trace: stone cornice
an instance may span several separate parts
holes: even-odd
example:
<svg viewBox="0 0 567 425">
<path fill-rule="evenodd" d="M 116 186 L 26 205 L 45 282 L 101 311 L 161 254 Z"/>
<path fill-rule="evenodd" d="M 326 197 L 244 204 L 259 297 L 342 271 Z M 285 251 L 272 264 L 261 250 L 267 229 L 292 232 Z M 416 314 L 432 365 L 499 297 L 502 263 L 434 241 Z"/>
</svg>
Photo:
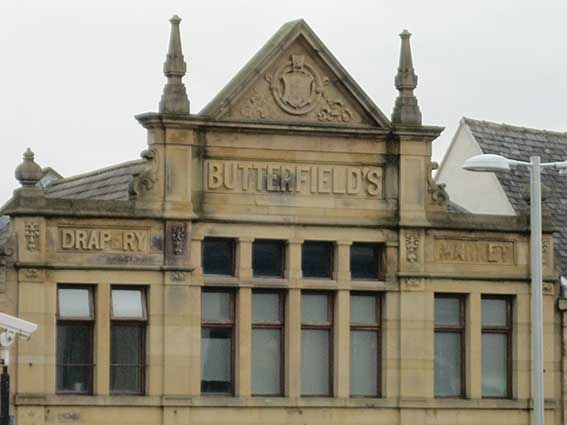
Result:
<svg viewBox="0 0 567 425">
<path fill-rule="evenodd" d="M 181 114 L 162 114 L 150 112 L 140 114 L 135 116 L 136 120 L 146 129 L 162 129 L 166 128 L 179 129 L 187 129 L 217 131 L 232 131 L 256 133 L 297 134 L 329 135 L 338 137 L 377 138 L 385 138 L 396 136 L 403 138 L 413 138 L 431 140 L 437 137 L 444 129 L 443 127 L 429 126 L 409 127 L 399 126 L 392 129 L 385 129 L 366 127 L 318 125 L 281 123 L 277 122 L 254 122 L 219 120 L 215 120 L 205 116 Z"/>
</svg>

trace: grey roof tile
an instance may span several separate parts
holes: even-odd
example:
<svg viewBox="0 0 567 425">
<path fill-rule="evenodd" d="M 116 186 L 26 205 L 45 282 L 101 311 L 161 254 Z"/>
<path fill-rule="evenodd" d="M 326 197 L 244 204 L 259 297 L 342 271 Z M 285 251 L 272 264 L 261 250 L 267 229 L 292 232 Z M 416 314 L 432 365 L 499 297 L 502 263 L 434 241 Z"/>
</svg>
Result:
<svg viewBox="0 0 567 425">
<path fill-rule="evenodd" d="M 128 200 L 128 194 L 129 186 L 135 175 L 143 171 L 145 162 L 144 160 L 135 160 L 71 177 L 58 180 L 50 184 L 46 190 L 46 196 L 51 198 L 80 199 L 119 200 Z"/>
<path fill-rule="evenodd" d="M 528 128 L 464 118 L 465 123 L 485 154 L 498 154 L 513 159 L 527 161 L 530 156 L 540 155 L 543 162 L 567 160 L 567 132 L 556 132 Z M 548 211 L 554 225 L 558 230 L 554 237 L 557 264 L 563 275 L 567 275 L 567 176 L 561 176 L 555 171 L 544 170 L 542 174 L 542 183 L 549 190 L 543 205 L 544 209 Z M 530 205 L 526 200 L 529 187 L 529 171 L 524 168 L 515 168 L 509 173 L 495 173 L 510 202 L 517 213 L 526 213 Z"/>
</svg>

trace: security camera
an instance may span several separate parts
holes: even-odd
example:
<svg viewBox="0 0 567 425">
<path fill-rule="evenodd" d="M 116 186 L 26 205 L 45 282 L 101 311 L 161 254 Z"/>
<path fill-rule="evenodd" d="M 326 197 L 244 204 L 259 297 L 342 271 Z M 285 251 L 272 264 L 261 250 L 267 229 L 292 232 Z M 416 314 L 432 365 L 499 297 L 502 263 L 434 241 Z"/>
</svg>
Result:
<svg viewBox="0 0 567 425">
<path fill-rule="evenodd" d="M 0 344 L 3 346 L 10 345 L 13 341 L 14 337 L 18 335 L 28 340 L 37 329 L 38 325 L 32 322 L 27 321 L 4 313 L 0 313 L 0 328 L 5 329 L 4 333 L 0 334 Z"/>
</svg>

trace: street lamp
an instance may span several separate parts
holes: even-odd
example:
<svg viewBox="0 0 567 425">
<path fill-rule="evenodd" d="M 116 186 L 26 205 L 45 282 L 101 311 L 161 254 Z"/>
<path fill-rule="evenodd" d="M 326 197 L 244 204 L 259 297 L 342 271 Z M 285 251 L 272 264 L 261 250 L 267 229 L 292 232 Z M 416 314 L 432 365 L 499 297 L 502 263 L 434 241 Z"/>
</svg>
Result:
<svg viewBox="0 0 567 425">
<path fill-rule="evenodd" d="M 527 167 L 530 171 L 530 206 L 531 252 L 532 318 L 531 322 L 532 342 L 532 371 L 534 390 L 534 425 L 544 425 L 543 346 L 543 322 L 542 267 L 542 228 L 541 205 L 541 168 L 551 168 L 558 169 L 560 174 L 567 174 L 567 161 L 544 163 L 540 163 L 540 156 L 530 156 L 530 162 L 512 160 L 499 155 L 483 154 L 466 159 L 462 169 L 475 172 L 493 172 L 510 171 L 512 167 L 521 166 Z"/>
</svg>

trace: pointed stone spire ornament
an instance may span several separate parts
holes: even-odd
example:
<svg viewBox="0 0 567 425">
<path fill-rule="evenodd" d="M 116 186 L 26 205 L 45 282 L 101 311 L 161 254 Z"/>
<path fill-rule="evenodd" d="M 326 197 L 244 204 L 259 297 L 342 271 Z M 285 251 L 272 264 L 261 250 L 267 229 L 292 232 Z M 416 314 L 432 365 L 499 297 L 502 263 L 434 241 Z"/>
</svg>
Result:
<svg viewBox="0 0 567 425">
<path fill-rule="evenodd" d="M 420 126 L 422 122 L 422 118 L 417 99 L 413 92 L 417 85 L 417 76 L 414 71 L 410 43 L 411 33 L 404 29 L 400 35 L 401 41 L 400 61 L 397 74 L 395 78 L 395 85 L 400 94 L 397 97 L 392 115 L 392 122 L 395 124 L 413 126 Z"/>
<path fill-rule="evenodd" d="M 186 72 L 187 66 L 182 51 L 179 25 L 182 19 L 175 15 L 170 19 L 171 28 L 168 52 L 164 64 L 164 73 L 167 79 L 159 105 L 159 113 L 189 114 L 190 110 L 190 105 L 186 90 L 182 80 Z"/>
<path fill-rule="evenodd" d="M 43 176 L 43 172 L 41 167 L 34 161 L 34 154 L 29 147 L 23 155 L 23 162 L 19 165 L 17 167 L 15 171 L 15 176 L 22 186 L 23 187 L 34 187 L 40 181 Z"/>
</svg>

